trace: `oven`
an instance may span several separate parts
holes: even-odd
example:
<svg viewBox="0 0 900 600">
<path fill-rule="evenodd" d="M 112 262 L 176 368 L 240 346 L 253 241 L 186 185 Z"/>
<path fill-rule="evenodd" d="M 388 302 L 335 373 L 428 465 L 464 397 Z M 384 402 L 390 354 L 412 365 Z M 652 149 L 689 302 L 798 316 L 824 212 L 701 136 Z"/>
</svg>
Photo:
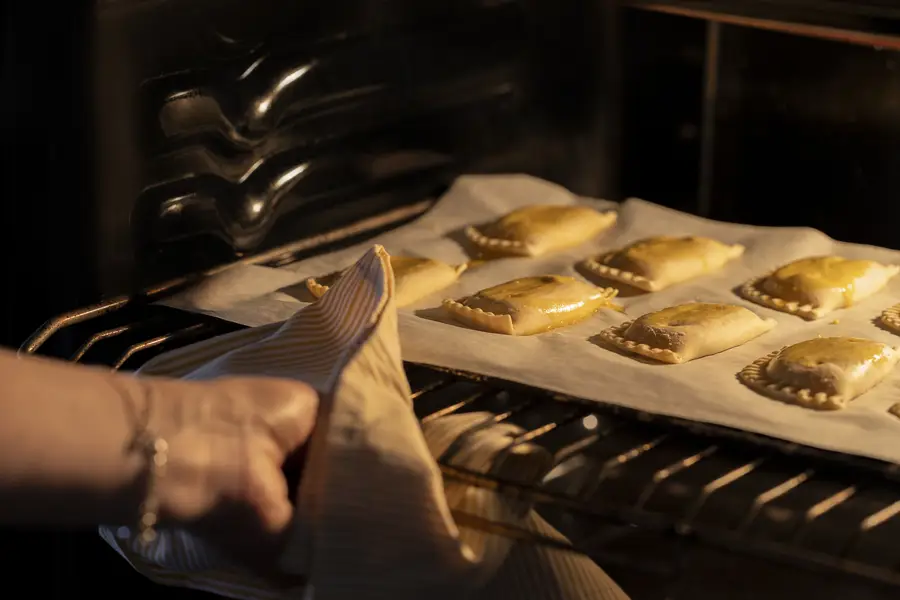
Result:
<svg viewBox="0 0 900 600">
<path fill-rule="evenodd" d="M 762 225 L 807 225 L 842 240 L 899 248 L 895 191 L 900 183 L 900 9 L 887 0 L 574 0 L 563 2 L 532 0 L 351 0 L 317 5 L 276 0 L 98 0 L 52 5 L 7 2 L 4 54 L 6 281 L 2 343 L 28 352 L 131 371 L 159 353 L 237 329 L 237 325 L 155 304 L 206 275 L 236 262 L 278 267 L 363 240 L 418 218 L 459 174 L 524 172 L 561 184 L 579 194 L 616 200 L 634 195 L 710 218 Z M 525 429 L 530 440 L 553 451 L 557 465 L 541 486 L 527 486 L 444 465 L 445 476 L 483 487 L 512 489 L 534 500 L 542 515 L 570 538 L 568 550 L 590 555 L 635 599 L 789 597 L 810 593 L 822 598 L 889 598 L 900 591 L 900 484 L 897 466 L 802 447 L 754 435 L 569 398 L 505 381 L 411 364 L 406 367 L 422 421 L 457 411 L 486 410 Z M 2 543 L 8 583 L 58 597 L 103 594 L 111 586 L 134 593 L 198 596 L 202 594 L 156 587 L 135 573 L 94 534 L 7 532 Z M 471 522 L 524 543 L 552 543 L 497 523 Z"/>
</svg>

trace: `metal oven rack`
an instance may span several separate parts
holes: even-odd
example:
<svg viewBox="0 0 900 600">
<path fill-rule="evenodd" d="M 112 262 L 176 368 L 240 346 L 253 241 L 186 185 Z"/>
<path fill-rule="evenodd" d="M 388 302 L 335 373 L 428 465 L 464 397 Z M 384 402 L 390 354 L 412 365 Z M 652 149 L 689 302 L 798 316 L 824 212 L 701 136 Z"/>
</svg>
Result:
<svg viewBox="0 0 900 600">
<path fill-rule="evenodd" d="M 494 422 L 513 422 L 528 432 L 519 440 L 539 444 L 555 454 L 556 466 L 540 486 L 528 486 L 442 465 L 446 477 L 534 499 L 539 511 L 572 541 L 560 550 L 587 553 L 610 572 L 634 598 L 749 598 L 816 593 L 822 598 L 896 598 L 900 583 L 900 470 L 896 466 L 819 451 L 745 433 L 641 413 L 618 407 L 557 395 L 538 389 L 466 373 L 407 365 L 416 414 L 423 421 L 459 411 L 490 411 Z M 156 305 L 140 299 L 119 299 L 54 319 L 23 346 L 21 352 L 51 354 L 77 362 L 106 365 L 114 369 L 133 369 L 159 353 L 237 329 L 237 325 Z M 457 516 L 463 526 L 483 528 L 530 543 L 562 545 L 504 525 Z"/>
</svg>

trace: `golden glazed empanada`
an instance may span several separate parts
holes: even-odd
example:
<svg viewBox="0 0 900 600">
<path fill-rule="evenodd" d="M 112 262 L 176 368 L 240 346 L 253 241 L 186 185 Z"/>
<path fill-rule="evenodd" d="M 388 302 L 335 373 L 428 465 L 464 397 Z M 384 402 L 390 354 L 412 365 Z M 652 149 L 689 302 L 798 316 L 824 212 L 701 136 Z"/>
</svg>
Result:
<svg viewBox="0 0 900 600">
<path fill-rule="evenodd" d="M 444 300 L 443 307 L 454 319 L 470 327 L 494 333 L 513 335 L 530 335 L 573 324 L 585 319 L 602 307 L 611 305 L 610 301 L 618 291 L 612 288 L 600 288 L 568 276 L 549 275 L 521 278 L 483 290 L 461 300 Z"/>
<path fill-rule="evenodd" d="M 882 343 L 864 339 L 844 337 L 812 339 L 789 346 L 765 356 L 743 369 L 738 376 L 745 385 L 764 395 L 808 408 L 823 410 L 835 410 L 844 408 L 850 401 L 871 389 L 887 376 L 895 366 L 900 356 L 897 348 Z"/>
<path fill-rule="evenodd" d="M 845 308 L 878 292 L 900 269 L 894 265 L 884 265 L 868 260 L 850 260 L 835 256 L 827 256 L 801 259 L 783 266 L 764 277 L 752 280 L 740 288 L 740 295 L 758 304 L 810 320 L 819 318 L 837 309 Z"/>
<path fill-rule="evenodd" d="M 601 212 L 585 205 L 538 205 L 521 208 L 512 212 L 480 230 L 474 227 L 467 228 L 465 234 L 473 245 L 484 252 L 512 256 L 526 256 L 535 257 L 581 244 L 591 239 L 615 224 L 618 215 L 613 211 Z"/>
<path fill-rule="evenodd" d="M 401 307 L 412 304 L 426 296 L 439 291 L 454 283 L 465 269 L 467 265 L 453 266 L 432 259 L 400 256 L 390 256 L 390 263 L 394 274 L 395 296 L 396 306 Z M 307 288 L 314 297 L 320 298 L 337 280 L 344 272 L 337 272 L 318 278 L 309 278 L 306 282 Z"/>
<path fill-rule="evenodd" d="M 585 261 L 584 268 L 602 278 L 621 282 L 645 291 L 652 292 L 716 271 L 730 261 L 741 256 L 745 248 L 740 245 L 728 245 L 712 239 L 696 236 L 684 237 L 659 236 L 641 240 L 619 250 Z"/>
<path fill-rule="evenodd" d="M 733 305 L 709 303 L 689 303 L 671 307 L 644 315 L 632 322 L 626 322 L 608 329 L 600 334 L 601 339 L 623 350 L 666 363 L 677 364 L 725 351 L 745 343 L 772 329 L 776 323 L 773 319 L 763 319 L 744 307 Z"/>
</svg>

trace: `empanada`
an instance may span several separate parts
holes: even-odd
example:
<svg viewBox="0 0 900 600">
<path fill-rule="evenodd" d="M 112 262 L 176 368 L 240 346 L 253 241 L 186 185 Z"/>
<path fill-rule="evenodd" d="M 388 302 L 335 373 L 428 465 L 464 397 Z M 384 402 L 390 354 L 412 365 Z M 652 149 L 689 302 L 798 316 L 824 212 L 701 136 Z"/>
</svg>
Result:
<svg viewBox="0 0 900 600">
<path fill-rule="evenodd" d="M 426 296 L 439 291 L 454 283 L 468 265 L 454 266 L 432 259 L 401 256 L 390 256 L 390 262 L 394 275 L 396 306 L 401 307 L 412 304 Z M 309 278 L 306 282 L 307 288 L 313 296 L 319 299 L 344 272 L 337 272 L 318 278 Z"/>
<path fill-rule="evenodd" d="M 517 209 L 480 230 L 472 226 L 465 230 L 466 236 L 475 247 L 485 252 L 504 255 L 534 257 L 578 245 L 589 240 L 615 224 L 618 215 L 613 211 L 601 212 L 585 205 L 536 205 Z"/>
<path fill-rule="evenodd" d="M 845 407 L 849 402 L 872 388 L 889 374 L 900 358 L 900 353 L 897 348 L 882 343 L 864 339 L 844 337 L 829 337 L 812 339 L 789 346 L 755 361 L 740 372 L 738 377 L 744 384 L 758 392 L 777 399 L 809 408 L 821 410 L 837 410 Z"/>
<path fill-rule="evenodd" d="M 621 282 L 645 291 L 654 292 L 714 271 L 743 254 L 745 248 L 740 245 L 728 245 L 712 239 L 697 236 L 685 237 L 660 236 L 640 240 L 624 248 L 585 261 L 584 268 L 602 278 Z"/>
<path fill-rule="evenodd" d="M 473 328 L 495 333 L 511 335 L 529 335 L 576 323 L 588 317 L 604 306 L 612 306 L 610 301 L 618 292 L 612 288 L 600 288 L 567 276 L 547 275 L 518 279 L 485 289 L 460 301 L 444 300 L 443 307 L 454 319 Z"/>
<path fill-rule="evenodd" d="M 900 335 L 900 304 L 897 304 L 883 311 L 880 318 L 881 324 L 888 329 L 897 334 Z"/>
<path fill-rule="evenodd" d="M 777 322 L 771 319 L 763 319 L 744 307 L 733 305 L 709 303 L 690 303 L 671 307 L 644 315 L 632 322 L 626 322 L 606 330 L 600 334 L 601 339 L 623 350 L 666 363 L 677 364 L 724 351 L 743 344 L 759 336 L 773 328 Z"/>
<path fill-rule="evenodd" d="M 868 260 L 850 260 L 835 256 L 826 256 L 801 259 L 780 267 L 765 277 L 752 280 L 740 288 L 740 295 L 758 304 L 810 320 L 819 318 L 837 309 L 845 308 L 880 291 L 900 269 L 894 265 L 884 265 Z"/>
</svg>

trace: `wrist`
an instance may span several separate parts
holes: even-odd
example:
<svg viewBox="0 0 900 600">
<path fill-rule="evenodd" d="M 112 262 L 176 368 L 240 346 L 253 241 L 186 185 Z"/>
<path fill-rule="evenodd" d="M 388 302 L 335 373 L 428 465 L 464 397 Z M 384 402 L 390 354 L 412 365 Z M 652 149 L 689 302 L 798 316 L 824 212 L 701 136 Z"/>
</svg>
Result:
<svg viewBox="0 0 900 600">
<path fill-rule="evenodd" d="M 161 404 L 167 394 L 155 394 L 154 387 L 137 378 L 100 369 L 74 366 L 43 359 L 14 357 L 0 353 L 0 372 L 5 383 L 1 399 L 4 417 L 0 422 L 0 522 L 76 527 L 95 526 L 99 524 L 130 525 L 138 522 L 146 485 L 147 459 L 129 448 L 140 426 L 139 415 L 149 414 L 152 428 L 170 420 L 166 415 L 172 411 Z"/>
<path fill-rule="evenodd" d="M 168 436 L 175 432 L 171 394 L 166 388 L 172 384 L 166 380 L 117 375 L 118 380 L 113 384 L 118 387 L 125 418 L 125 434 L 122 438 L 121 452 L 127 473 L 123 478 L 124 484 L 121 496 L 121 503 L 124 520 L 117 523 L 136 527 L 151 534 L 159 519 L 159 482 L 164 478 L 168 460 Z"/>
<path fill-rule="evenodd" d="M 207 432 L 206 427 L 213 412 L 223 408 L 214 402 L 217 388 L 214 382 L 195 382 L 161 378 L 134 379 L 140 387 L 139 397 L 146 406 L 147 419 L 145 428 L 135 430 L 136 437 L 135 454 L 142 459 L 141 495 L 134 523 L 145 526 L 152 523 L 164 528 L 191 528 L 213 502 L 219 491 L 219 485 L 212 466 L 219 451 L 213 445 L 220 432 Z"/>
</svg>

